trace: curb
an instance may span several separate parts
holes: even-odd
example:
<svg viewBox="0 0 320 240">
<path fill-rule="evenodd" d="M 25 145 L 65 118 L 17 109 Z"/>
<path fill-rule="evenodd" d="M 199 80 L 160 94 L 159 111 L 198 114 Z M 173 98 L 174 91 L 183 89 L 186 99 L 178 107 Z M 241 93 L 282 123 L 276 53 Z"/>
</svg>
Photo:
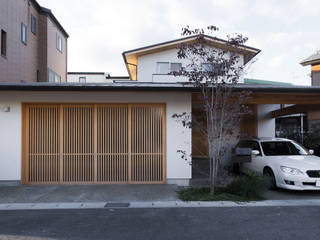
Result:
<svg viewBox="0 0 320 240">
<path fill-rule="evenodd" d="M 186 208 L 219 207 L 275 207 L 298 206 L 320 206 L 320 200 L 264 200 L 266 201 L 248 202 L 217 201 L 211 202 L 201 202 L 193 201 L 189 202 L 177 201 L 169 201 L 147 202 L 83 202 L 39 203 L 4 203 L 0 204 L 0 211 L 11 210 L 47 210 L 70 209 L 117 209 L 140 208 Z"/>
</svg>

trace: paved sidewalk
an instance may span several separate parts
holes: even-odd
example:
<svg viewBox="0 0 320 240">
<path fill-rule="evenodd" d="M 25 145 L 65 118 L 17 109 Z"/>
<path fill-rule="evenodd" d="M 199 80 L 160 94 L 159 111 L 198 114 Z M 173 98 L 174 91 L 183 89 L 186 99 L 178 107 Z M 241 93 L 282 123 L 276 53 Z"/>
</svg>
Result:
<svg viewBox="0 0 320 240">
<path fill-rule="evenodd" d="M 69 185 L 23 186 L 0 186 L 0 203 L 48 203 L 71 202 L 104 202 L 115 201 L 124 202 L 145 201 L 173 201 L 178 200 L 176 192 L 180 188 L 175 185 L 162 184 L 164 185 L 156 184 L 158 185 Z"/>
<path fill-rule="evenodd" d="M 188 202 L 179 201 L 159 201 L 151 202 L 147 201 L 139 202 L 69 202 L 61 203 L 63 202 L 55 203 L 4 203 L 0 204 L 0 211 L 15 210 L 48 210 L 71 209 L 114 209 L 143 208 L 210 208 L 233 207 L 294 207 L 302 207 L 309 206 L 320 207 L 320 200 L 272 200 L 245 202 L 219 201 L 205 202 L 194 201 Z"/>
</svg>

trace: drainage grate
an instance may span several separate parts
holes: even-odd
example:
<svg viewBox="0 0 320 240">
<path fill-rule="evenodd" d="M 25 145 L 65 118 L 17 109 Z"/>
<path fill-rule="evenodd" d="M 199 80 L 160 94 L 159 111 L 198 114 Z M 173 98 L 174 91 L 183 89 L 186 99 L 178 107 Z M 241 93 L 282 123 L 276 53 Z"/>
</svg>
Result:
<svg viewBox="0 0 320 240">
<path fill-rule="evenodd" d="M 104 207 L 107 208 L 125 208 L 129 207 L 130 203 L 122 202 L 109 202 L 111 203 L 106 203 Z"/>
</svg>

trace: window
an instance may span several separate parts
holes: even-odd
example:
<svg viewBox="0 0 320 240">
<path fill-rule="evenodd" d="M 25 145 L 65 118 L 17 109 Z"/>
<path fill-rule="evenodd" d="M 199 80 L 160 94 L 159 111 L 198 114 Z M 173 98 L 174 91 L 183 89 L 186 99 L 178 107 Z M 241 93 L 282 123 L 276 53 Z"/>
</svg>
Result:
<svg viewBox="0 0 320 240">
<path fill-rule="evenodd" d="M 36 71 L 36 78 L 38 83 L 40 80 L 39 78 L 41 77 L 39 76 L 40 74 L 39 70 Z"/>
<path fill-rule="evenodd" d="M 295 143 L 287 141 L 278 141 L 270 142 L 272 141 L 268 142 L 263 142 L 261 143 L 263 150 L 263 151 L 266 156 L 289 155 L 307 155 L 309 154 L 307 150 L 303 147 Z"/>
<path fill-rule="evenodd" d="M 169 72 L 169 62 L 158 62 L 157 65 L 157 74 L 168 74 Z"/>
<path fill-rule="evenodd" d="M 21 23 L 21 42 L 25 44 L 26 46 L 27 42 L 27 26 L 25 24 Z"/>
<path fill-rule="evenodd" d="M 181 63 L 177 63 L 161 62 L 157 62 L 157 74 L 169 74 L 171 72 L 176 71 L 180 71 L 182 69 L 182 65 Z"/>
<path fill-rule="evenodd" d="M 226 67 L 224 63 L 202 63 L 201 65 L 202 71 L 206 72 L 213 73 L 216 75 L 217 75 L 221 76 L 225 74 L 227 70 L 226 71 Z"/>
<path fill-rule="evenodd" d="M 79 82 L 82 83 L 86 83 L 86 77 L 79 77 Z"/>
<path fill-rule="evenodd" d="M 201 66 L 203 71 L 206 72 L 212 72 L 213 70 L 213 65 L 210 63 L 202 63 Z"/>
<path fill-rule="evenodd" d="M 57 83 L 61 82 L 61 76 L 57 74 L 53 71 L 50 69 L 48 69 L 48 81 L 51 82 L 59 82 Z"/>
<path fill-rule="evenodd" d="M 249 140 L 243 140 L 245 141 L 240 141 L 237 146 L 237 147 L 242 148 L 249 148 L 253 150 L 258 150 L 260 154 L 258 155 L 261 156 L 261 150 L 258 142 Z"/>
<path fill-rule="evenodd" d="M 57 51 L 58 49 L 61 53 L 62 51 L 63 45 L 62 41 L 62 37 L 60 35 L 56 34 L 56 45 Z"/>
<path fill-rule="evenodd" d="M 34 34 L 36 34 L 36 20 L 35 15 L 34 17 L 31 13 L 31 32 Z"/>
<path fill-rule="evenodd" d="M 181 70 L 182 68 L 182 64 L 180 63 L 171 63 L 170 69 L 171 67 L 171 72 L 177 72 Z"/>
<path fill-rule="evenodd" d="M 7 33 L 3 30 L 1 30 L 1 54 L 2 56 L 6 56 L 7 48 Z"/>
</svg>

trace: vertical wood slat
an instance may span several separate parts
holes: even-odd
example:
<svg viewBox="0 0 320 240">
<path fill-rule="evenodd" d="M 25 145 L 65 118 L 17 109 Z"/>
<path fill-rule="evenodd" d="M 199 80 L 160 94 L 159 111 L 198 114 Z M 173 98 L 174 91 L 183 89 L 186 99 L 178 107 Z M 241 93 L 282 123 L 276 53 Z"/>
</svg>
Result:
<svg viewBox="0 0 320 240">
<path fill-rule="evenodd" d="M 25 129 L 24 133 L 26 141 L 24 156 L 24 174 L 25 183 L 164 183 L 166 178 L 165 144 L 166 114 L 164 105 L 160 104 L 61 104 L 53 105 L 36 104 L 25 106 L 24 115 Z"/>
<path fill-rule="evenodd" d="M 128 154 L 128 166 L 127 170 L 128 174 L 128 182 L 130 183 L 132 180 L 132 172 L 131 174 L 132 168 L 132 153 L 131 155 L 132 149 L 132 137 L 131 133 L 132 129 L 132 106 L 130 103 L 128 106 L 128 123 L 127 136 L 128 144 L 127 148 Z"/>
<path fill-rule="evenodd" d="M 97 138 L 98 128 L 97 123 L 98 125 L 97 114 L 97 106 L 95 103 L 94 108 L 94 124 L 93 122 L 94 128 L 94 135 L 93 133 L 94 139 L 94 174 L 94 182 L 97 183 L 97 175 L 98 171 L 97 160 L 97 143 L 98 139 Z"/>
<path fill-rule="evenodd" d="M 59 120 L 59 155 L 59 182 L 63 182 L 63 176 L 64 178 L 63 169 L 64 164 L 63 159 L 63 152 L 64 148 L 63 144 L 64 144 L 63 138 L 64 132 L 63 130 L 64 124 L 63 120 L 64 118 L 63 106 L 61 105 L 60 104 L 59 110 L 60 114 L 59 115 L 60 119 Z"/>
</svg>

